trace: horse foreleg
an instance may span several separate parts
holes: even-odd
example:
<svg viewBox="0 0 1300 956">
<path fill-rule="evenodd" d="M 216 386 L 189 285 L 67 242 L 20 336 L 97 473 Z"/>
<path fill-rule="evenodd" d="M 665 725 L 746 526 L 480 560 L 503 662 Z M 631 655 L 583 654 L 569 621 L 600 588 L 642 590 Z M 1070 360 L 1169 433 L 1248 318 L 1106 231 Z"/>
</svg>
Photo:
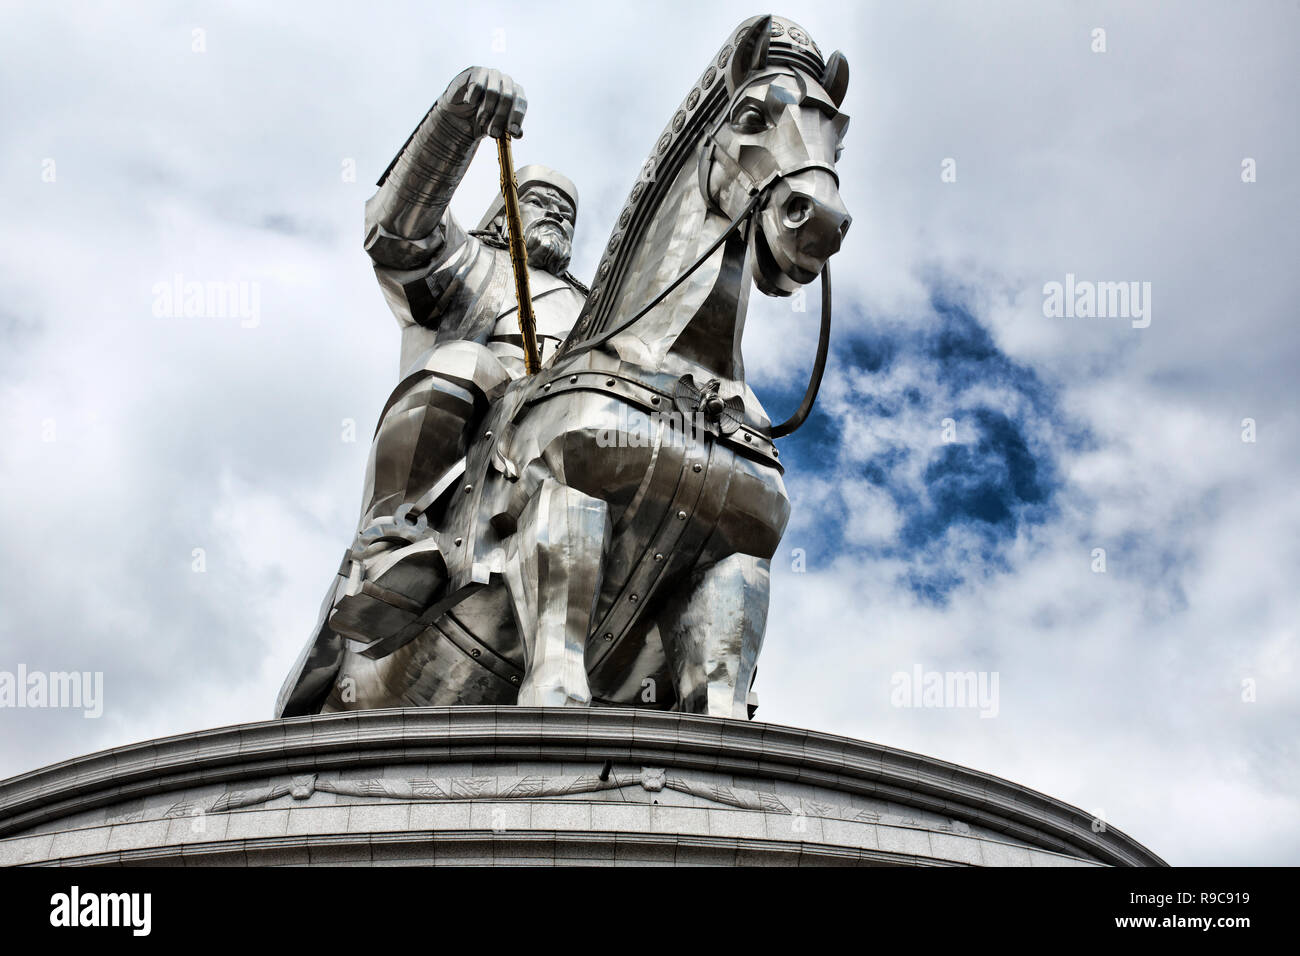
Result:
<svg viewBox="0 0 1300 956">
<path fill-rule="evenodd" d="M 521 514 L 504 572 L 525 652 L 525 673 L 520 685 L 518 704 L 526 706 L 588 706 L 591 700 L 585 663 L 586 642 L 601 584 L 603 561 L 610 528 L 607 504 L 549 478 L 544 480 Z"/>
<path fill-rule="evenodd" d="M 744 554 L 734 554 L 710 566 L 695 571 L 666 606 L 658 624 L 680 704 L 683 712 L 747 719 L 747 697 L 765 631 L 769 592 L 769 561 Z"/>
</svg>

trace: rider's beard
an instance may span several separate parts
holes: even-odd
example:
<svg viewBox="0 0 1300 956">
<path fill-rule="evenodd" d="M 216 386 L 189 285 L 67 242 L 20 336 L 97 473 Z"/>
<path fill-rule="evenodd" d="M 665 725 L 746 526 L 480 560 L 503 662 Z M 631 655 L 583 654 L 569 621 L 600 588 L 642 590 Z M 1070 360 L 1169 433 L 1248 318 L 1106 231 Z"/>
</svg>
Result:
<svg viewBox="0 0 1300 956">
<path fill-rule="evenodd" d="M 540 222 L 525 231 L 525 242 L 529 265 L 560 276 L 567 268 L 571 255 L 571 244 L 560 227 L 552 223 Z"/>
</svg>

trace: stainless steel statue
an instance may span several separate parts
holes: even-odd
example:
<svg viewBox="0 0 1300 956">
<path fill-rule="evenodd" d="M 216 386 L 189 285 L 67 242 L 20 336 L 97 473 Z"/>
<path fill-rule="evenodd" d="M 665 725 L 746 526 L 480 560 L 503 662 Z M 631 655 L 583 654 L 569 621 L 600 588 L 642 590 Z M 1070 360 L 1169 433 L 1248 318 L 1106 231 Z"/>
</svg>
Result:
<svg viewBox="0 0 1300 956">
<path fill-rule="evenodd" d="M 550 341 L 539 374 L 524 375 L 515 328 L 505 324 L 510 283 L 490 209 L 478 232 L 464 236 L 446 213 L 446 203 L 482 134 L 519 131 L 524 99 L 509 79 L 485 70 L 462 73 L 418 128 L 367 207 L 367 243 L 390 302 L 403 320 L 404 378 L 382 415 L 371 458 L 360 530 L 322 607 L 322 619 L 279 696 L 280 715 L 404 705 L 502 704 L 642 706 L 745 719 L 766 621 L 770 562 L 787 522 L 788 506 L 775 438 L 790 431 L 809 413 L 825 358 L 829 317 L 829 259 L 838 249 L 851 220 L 839 197 L 835 165 L 848 119 L 839 111 L 848 83 L 848 64 L 839 52 L 826 59 L 802 28 L 779 17 L 754 17 L 727 39 L 671 118 L 623 207 L 587 297 L 563 270 L 576 212 L 576 191 L 555 173 L 520 171 L 521 198 L 536 183 L 539 202 L 526 218 L 547 228 L 528 240 L 540 339 Z M 744 381 L 741 341 L 751 279 L 766 295 L 787 295 L 823 275 L 822 340 L 813 381 L 795 418 L 775 426 Z"/>
</svg>

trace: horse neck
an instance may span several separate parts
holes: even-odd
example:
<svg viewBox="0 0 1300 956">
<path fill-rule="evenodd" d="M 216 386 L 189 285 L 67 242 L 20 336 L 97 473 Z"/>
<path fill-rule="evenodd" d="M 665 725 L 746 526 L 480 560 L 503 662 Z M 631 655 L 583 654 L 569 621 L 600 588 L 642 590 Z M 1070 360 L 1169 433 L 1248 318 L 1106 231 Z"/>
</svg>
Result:
<svg viewBox="0 0 1300 956">
<path fill-rule="evenodd" d="M 610 340 L 606 347 L 621 359 L 655 372 L 690 373 L 743 387 L 744 376 L 741 345 L 750 286 L 748 275 L 748 246 L 743 231 L 734 235 L 657 307 Z M 699 188 L 696 167 L 689 163 L 679 172 L 633 258 L 629 273 L 630 279 L 611 324 L 625 321 L 688 269 L 731 223 L 709 205 Z"/>
</svg>

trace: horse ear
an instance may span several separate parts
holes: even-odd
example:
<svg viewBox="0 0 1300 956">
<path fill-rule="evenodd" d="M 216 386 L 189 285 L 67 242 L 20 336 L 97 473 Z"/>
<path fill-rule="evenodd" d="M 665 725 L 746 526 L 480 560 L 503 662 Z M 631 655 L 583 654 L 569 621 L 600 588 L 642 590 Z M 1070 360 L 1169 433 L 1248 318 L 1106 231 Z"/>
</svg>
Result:
<svg viewBox="0 0 1300 956">
<path fill-rule="evenodd" d="M 730 93 L 734 94 L 747 78 L 766 64 L 768 55 L 771 31 L 771 16 L 767 15 L 757 21 L 739 38 L 727 72 L 727 84 Z"/>
<path fill-rule="evenodd" d="M 822 80 L 822 84 L 832 99 L 836 108 L 840 107 L 846 94 L 849 80 L 849 69 L 847 59 L 838 49 L 832 55 L 826 65 Z"/>
</svg>

